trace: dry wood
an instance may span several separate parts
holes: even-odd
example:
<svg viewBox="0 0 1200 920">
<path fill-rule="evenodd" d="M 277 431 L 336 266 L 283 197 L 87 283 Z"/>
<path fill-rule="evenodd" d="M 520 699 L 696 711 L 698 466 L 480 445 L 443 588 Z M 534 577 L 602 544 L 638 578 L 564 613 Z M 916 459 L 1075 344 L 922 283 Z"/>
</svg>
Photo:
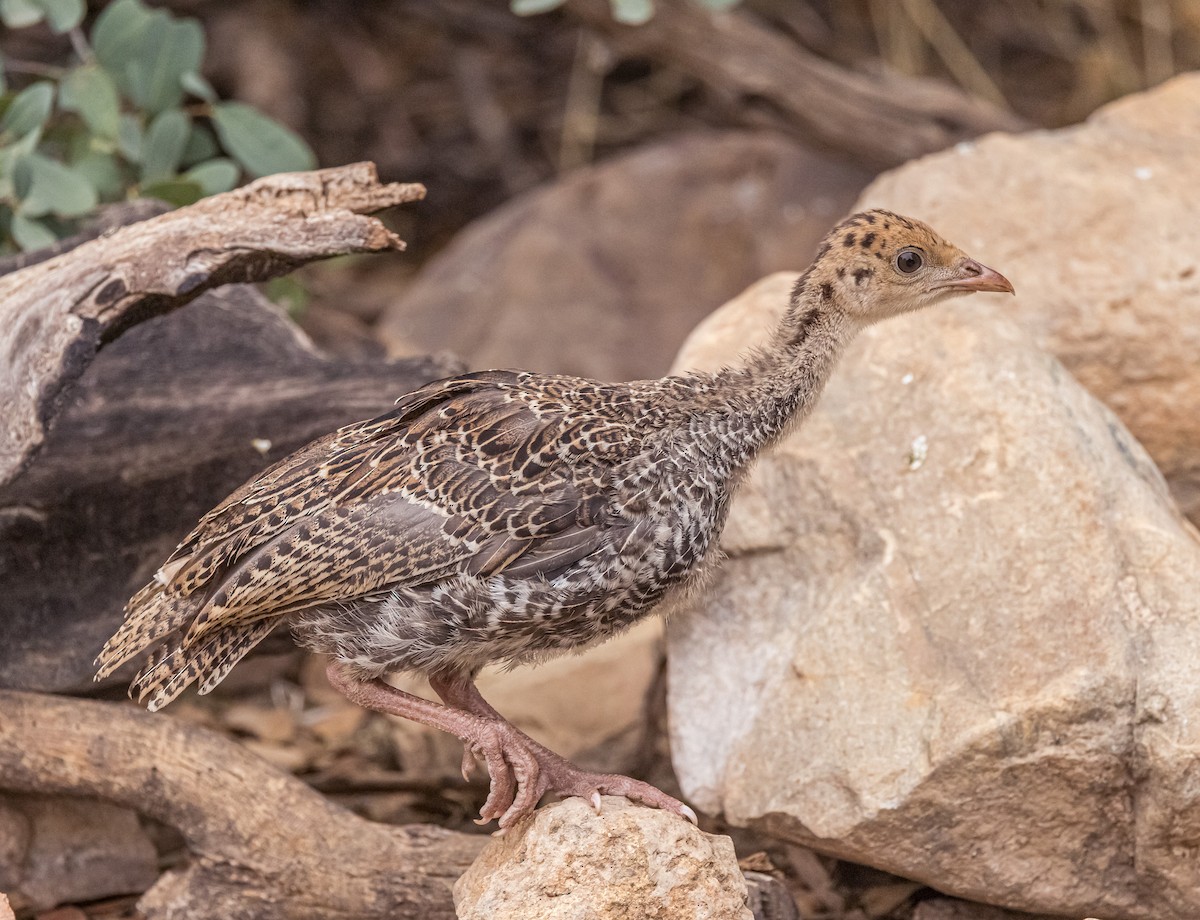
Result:
<svg viewBox="0 0 1200 920">
<path fill-rule="evenodd" d="M 887 168 L 993 130 L 1020 130 L 1024 122 L 991 104 L 933 80 L 893 74 L 875 75 L 849 71 L 814 54 L 738 10 L 714 14 L 692 0 L 656 0 L 654 17 L 644 25 L 628 27 L 614 21 L 608 0 L 568 0 L 567 9 L 615 42 L 621 53 L 657 59 L 677 67 L 724 95 L 731 96 L 759 116 L 765 113 L 772 124 L 801 134 L 808 140 L 840 151 L 871 167 Z"/>
<path fill-rule="evenodd" d="M 478 853 L 485 839 L 422 825 L 395 827 L 365 821 L 338 807 L 222 736 L 126 705 L 5 691 L 0 692 L 0 788 L 13 791 L 93 796 L 132 808 L 179 829 L 193 856 L 186 868 L 166 873 L 138 904 L 149 920 L 253 917 L 259 920 L 338 917 L 437 920 L 454 918 L 450 887 Z"/>
<path fill-rule="evenodd" d="M 0 434 L 0 484 L 13 480 L 29 463 L 64 401 L 64 395 L 101 347 L 135 322 L 176 309 L 212 287 L 235 281 L 261 281 L 282 274 L 303 263 L 340 254 L 401 249 L 404 243 L 368 213 L 424 197 L 424 188 L 416 184 L 380 184 L 373 164 L 363 163 L 312 172 L 271 176 L 234 191 L 202 200 L 194 205 L 116 230 L 52 259 L 0 278 L 0 404 L 6 406 Z"/>
</svg>

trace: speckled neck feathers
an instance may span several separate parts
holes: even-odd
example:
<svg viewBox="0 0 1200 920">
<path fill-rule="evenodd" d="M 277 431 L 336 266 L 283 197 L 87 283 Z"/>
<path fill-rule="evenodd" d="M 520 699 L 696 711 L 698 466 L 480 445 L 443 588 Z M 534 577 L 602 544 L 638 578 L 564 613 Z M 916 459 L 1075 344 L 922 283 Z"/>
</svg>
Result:
<svg viewBox="0 0 1200 920">
<path fill-rule="evenodd" d="M 713 375 L 708 398 L 700 400 L 698 413 L 711 428 L 697 433 L 710 446 L 712 460 L 732 475 L 751 462 L 760 451 L 782 437 L 811 411 L 847 344 L 851 341 L 859 325 L 839 306 L 837 289 L 833 282 L 824 280 L 819 263 L 797 281 L 787 310 L 766 345 L 750 353 L 743 365 L 726 369 Z"/>
</svg>

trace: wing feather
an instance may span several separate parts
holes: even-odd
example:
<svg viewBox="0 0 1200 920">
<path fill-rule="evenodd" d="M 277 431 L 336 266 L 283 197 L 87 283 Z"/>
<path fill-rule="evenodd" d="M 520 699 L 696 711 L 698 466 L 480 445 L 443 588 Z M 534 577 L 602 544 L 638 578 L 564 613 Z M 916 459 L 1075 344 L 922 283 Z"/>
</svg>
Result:
<svg viewBox="0 0 1200 920">
<path fill-rule="evenodd" d="M 131 688 L 157 709 L 198 678 L 206 692 L 287 613 L 327 603 L 347 601 L 404 585 L 430 584 L 460 573 L 550 578 L 602 547 L 609 526 L 604 468 L 638 446 L 639 434 L 634 419 L 608 418 L 600 427 L 582 418 L 589 410 L 570 405 L 570 380 L 494 371 L 437 381 L 401 398 L 391 413 L 329 434 L 277 463 L 205 515 L 158 572 L 156 579 L 129 602 L 126 621 L 98 657 L 100 678 L 147 648 L 151 656 Z M 594 393 L 600 386 L 579 381 Z"/>
</svg>

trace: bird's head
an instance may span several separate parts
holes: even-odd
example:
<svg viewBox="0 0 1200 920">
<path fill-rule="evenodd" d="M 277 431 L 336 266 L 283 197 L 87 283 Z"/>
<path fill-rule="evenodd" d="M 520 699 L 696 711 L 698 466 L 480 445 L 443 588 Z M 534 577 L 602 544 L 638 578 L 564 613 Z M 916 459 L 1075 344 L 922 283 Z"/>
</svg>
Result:
<svg viewBox="0 0 1200 920">
<path fill-rule="evenodd" d="M 921 222 L 884 210 L 869 210 L 853 215 L 830 232 L 822 244 L 816 261 L 800 283 L 809 297 L 833 304 L 865 325 L 887 317 L 923 308 L 954 296 L 985 291 L 1014 293 L 1011 283 L 999 273 L 973 259 Z"/>
</svg>

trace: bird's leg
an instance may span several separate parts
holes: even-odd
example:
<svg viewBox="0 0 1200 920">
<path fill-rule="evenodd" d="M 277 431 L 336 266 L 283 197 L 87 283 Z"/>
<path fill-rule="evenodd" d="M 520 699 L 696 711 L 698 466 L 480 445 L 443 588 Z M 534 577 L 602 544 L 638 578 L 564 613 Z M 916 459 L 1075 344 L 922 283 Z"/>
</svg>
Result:
<svg viewBox="0 0 1200 920">
<path fill-rule="evenodd" d="M 357 705 L 380 712 L 395 715 L 430 726 L 458 737 L 468 749 L 479 753 L 485 760 L 491 780 L 489 795 L 481 811 L 481 823 L 498 818 L 503 829 L 520 815 L 532 810 L 538 800 L 526 801 L 536 787 L 539 762 L 534 754 L 522 745 L 510 743 L 510 725 L 451 704 L 443 705 L 405 692 L 378 679 L 364 680 L 353 675 L 344 665 L 335 661 L 327 666 L 327 676 L 332 686 Z"/>
<path fill-rule="evenodd" d="M 430 686 L 450 707 L 471 713 L 477 717 L 491 719 L 501 727 L 510 745 L 522 745 L 537 762 L 539 768 L 531 780 L 531 787 L 521 789 L 501 825 L 505 826 L 532 810 L 545 792 L 552 791 L 561 796 L 577 796 L 588 799 L 599 812 L 601 795 L 615 795 L 681 815 L 695 824 L 698 820 L 692 808 L 646 783 L 618 774 L 596 773 L 582 770 L 561 756 L 535 741 L 507 720 L 485 700 L 471 679 L 463 675 L 430 675 Z M 527 810 L 518 810 L 524 802 L 528 802 Z"/>
</svg>

